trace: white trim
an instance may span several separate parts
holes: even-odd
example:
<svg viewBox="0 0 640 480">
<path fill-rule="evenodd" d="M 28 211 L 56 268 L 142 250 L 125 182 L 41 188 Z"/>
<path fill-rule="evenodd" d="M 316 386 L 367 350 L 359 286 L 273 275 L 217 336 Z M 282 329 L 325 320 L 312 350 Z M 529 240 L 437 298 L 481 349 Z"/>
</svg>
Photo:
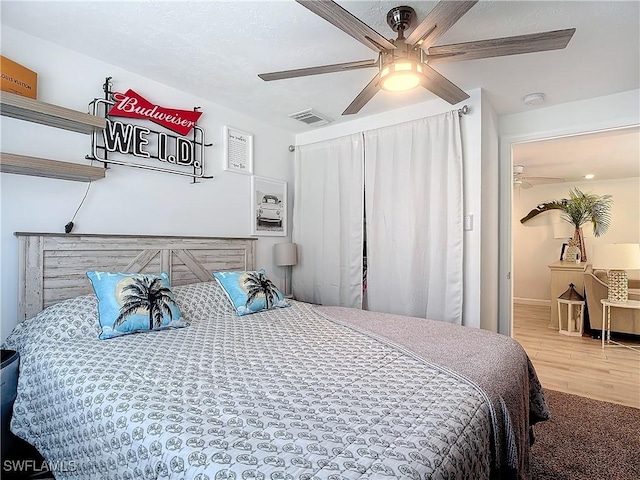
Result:
<svg viewBox="0 0 640 480">
<path fill-rule="evenodd" d="M 513 298 L 513 303 L 515 304 L 526 305 L 541 306 L 545 306 L 550 307 L 551 305 L 551 301 L 549 300 L 535 299 L 516 297 Z"/>
</svg>

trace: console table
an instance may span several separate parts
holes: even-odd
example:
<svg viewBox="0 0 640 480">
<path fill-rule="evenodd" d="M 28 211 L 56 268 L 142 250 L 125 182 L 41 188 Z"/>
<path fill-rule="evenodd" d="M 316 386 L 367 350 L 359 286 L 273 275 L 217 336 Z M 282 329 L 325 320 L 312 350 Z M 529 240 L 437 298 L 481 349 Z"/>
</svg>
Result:
<svg viewBox="0 0 640 480">
<path fill-rule="evenodd" d="M 557 298 L 569 288 L 569 284 L 573 282 L 575 290 L 579 293 L 583 295 L 584 287 L 584 279 L 583 275 L 586 268 L 586 262 L 577 263 L 573 262 L 558 261 L 548 266 L 551 271 L 551 315 L 549 327 L 559 331 L 559 324 L 558 305 Z"/>
</svg>

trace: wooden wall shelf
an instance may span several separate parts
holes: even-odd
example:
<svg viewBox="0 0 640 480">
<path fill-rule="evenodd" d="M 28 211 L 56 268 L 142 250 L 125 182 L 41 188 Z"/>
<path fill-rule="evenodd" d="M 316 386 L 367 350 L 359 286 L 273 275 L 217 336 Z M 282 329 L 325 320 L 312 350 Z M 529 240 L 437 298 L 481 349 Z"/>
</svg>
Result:
<svg viewBox="0 0 640 480">
<path fill-rule="evenodd" d="M 2 92 L 0 96 L 0 113 L 5 116 L 81 133 L 90 134 L 97 130 L 106 128 L 106 119 L 100 117 L 70 109 L 46 103 L 6 92 Z"/>
<path fill-rule="evenodd" d="M 106 127 L 106 119 L 96 116 L 2 91 L 0 95 L 0 114 L 5 116 L 62 129 L 85 134 L 90 134 Z M 0 172 L 86 182 L 105 178 L 105 172 L 104 168 L 49 159 L 8 153 L 0 153 Z"/>
<path fill-rule="evenodd" d="M 101 179 L 105 177 L 105 168 L 35 157 L 6 153 L 0 153 L 0 172 L 8 173 L 52 178 L 75 181 L 87 182 Z"/>
</svg>

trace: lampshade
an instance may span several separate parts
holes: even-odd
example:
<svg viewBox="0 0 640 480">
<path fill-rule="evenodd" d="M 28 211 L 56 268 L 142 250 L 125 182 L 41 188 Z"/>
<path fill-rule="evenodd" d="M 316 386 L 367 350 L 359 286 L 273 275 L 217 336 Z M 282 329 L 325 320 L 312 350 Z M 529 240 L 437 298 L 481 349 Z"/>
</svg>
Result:
<svg viewBox="0 0 640 480">
<path fill-rule="evenodd" d="M 592 265 L 594 269 L 613 270 L 633 270 L 640 269 L 640 244 L 603 244 L 603 245 L 594 245 Z"/>
<path fill-rule="evenodd" d="M 281 243 L 274 245 L 274 258 L 276 266 L 291 266 L 297 264 L 297 245 L 294 243 Z"/>
</svg>

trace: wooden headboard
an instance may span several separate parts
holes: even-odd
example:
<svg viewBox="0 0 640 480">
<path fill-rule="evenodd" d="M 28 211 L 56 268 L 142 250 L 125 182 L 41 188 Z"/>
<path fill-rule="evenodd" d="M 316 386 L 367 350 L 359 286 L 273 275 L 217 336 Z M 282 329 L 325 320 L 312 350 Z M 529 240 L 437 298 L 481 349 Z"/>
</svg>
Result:
<svg viewBox="0 0 640 480">
<path fill-rule="evenodd" d="M 254 270 L 255 238 L 235 238 L 77 234 L 27 233 L 16 232 L 19 242 L 19 287 L 18 322 L 33 317 L 44 308 L 66 299 L 94 292 L 86 275 L 89 270 L 141 273 L 153 273 L 168 272 L 173 287 L 196 282 L 213 280 L 211 271 Z"/>
</svg>

